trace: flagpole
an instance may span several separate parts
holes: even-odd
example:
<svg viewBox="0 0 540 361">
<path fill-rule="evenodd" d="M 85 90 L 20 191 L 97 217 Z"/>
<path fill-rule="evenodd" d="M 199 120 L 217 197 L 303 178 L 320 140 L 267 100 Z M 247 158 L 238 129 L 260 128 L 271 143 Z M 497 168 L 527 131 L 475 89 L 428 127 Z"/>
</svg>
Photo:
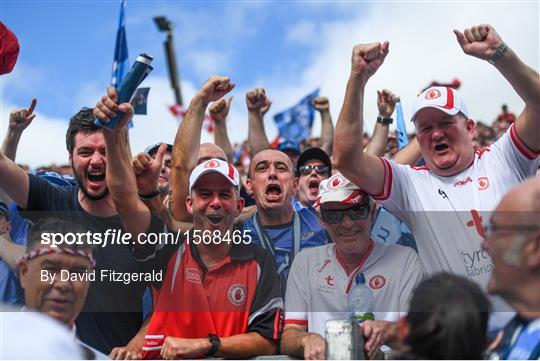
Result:
<svg viewBox="0 0 540 361">
<path fill-rule="evenodd" d="M 176 104 L 183 106 L 179 77 L 179 72 L 177 67 L 176 60 L 173 43 L 173 24 L 164 16 L 154 16 L 154 21 L 160 32 L 167 32 L 167 37 L 164 43 L 165 52 L 167 57 L 167 61 L 170 83 L 174 93 L 175 97 Z"/>
</svg>

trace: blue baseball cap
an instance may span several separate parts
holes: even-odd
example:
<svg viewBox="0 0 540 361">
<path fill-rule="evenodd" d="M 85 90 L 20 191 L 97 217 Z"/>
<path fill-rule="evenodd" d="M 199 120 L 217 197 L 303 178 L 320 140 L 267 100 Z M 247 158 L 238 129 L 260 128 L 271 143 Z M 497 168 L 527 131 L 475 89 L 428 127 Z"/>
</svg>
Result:
<svg viewBox="0 0 540 361">
<path fill-rule="evenodd" d="M 290 140 L 284 140 L 279 143 L 278 148 L 280 151 L 284 152 L 288 151 L 293 152 L 299 155 L 301 154 L 301 150 L 299 142 L 294 141 Z"/>
</svg>

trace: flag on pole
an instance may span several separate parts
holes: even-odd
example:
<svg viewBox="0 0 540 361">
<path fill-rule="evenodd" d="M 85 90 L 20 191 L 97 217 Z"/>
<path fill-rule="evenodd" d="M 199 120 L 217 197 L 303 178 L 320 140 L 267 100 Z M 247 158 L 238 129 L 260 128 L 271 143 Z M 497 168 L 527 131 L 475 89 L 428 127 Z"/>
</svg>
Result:
<svg viewBox="0 0 540 361">
<path fill-rule="evenodd" d="M 116 88 L 121 82 L 124 76 L 129 65 L 128 62 L 128 52 L 126 35 L 125 26 L 125 2 L 126 1 L 122 0 L 121 5 L 119 19 L 119 24 L 117 32 L 115 49 L 113 62 L 112 69 L 112 77 L 111 84 Z"/>
<path fill-rule="evenodd" d="M 314 118 L 314 109 L 311 104 L 312 100 L 319 95 L 319 89 L 317 89 L 305 97 L 296 105 L 274 116 L 274 120 L 278 128 L 280 138 L 297 142 L 301 142 L 302 141 L 310 136 L 312 126 Z"/>
<path fill-rule="evenodd" d="M 397 124 L 397 131 L 398 149 L 401 149 L 406 146 L 409 142 L 405 123 L 402 108 L 401 102 L 399 100 L 396 102 Z"/>
</svg>

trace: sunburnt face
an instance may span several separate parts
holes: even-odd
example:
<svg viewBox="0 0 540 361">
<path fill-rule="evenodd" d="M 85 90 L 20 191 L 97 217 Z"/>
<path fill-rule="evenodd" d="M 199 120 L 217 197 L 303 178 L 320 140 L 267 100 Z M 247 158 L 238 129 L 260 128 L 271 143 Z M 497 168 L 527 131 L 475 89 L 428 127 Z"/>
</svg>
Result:
<svg viewBox="0 0 540 361">
<path fill-rule="evenodd" d="M 191 195 L 187 197 L 186 204 L 189 213 L 193 215 L 194 229 L 208 230 L 212 232 L 216 230 L 220 231 L 222 235 L 231 230 L 235 219 L 243 208 L 244 200 L 240 198 L 238 192 L 233 185 L 226 180 L 224 176 L 218 173 L 209 173 L 202 176 L 196 183 L 192 191 Z"/>
<path fill-rule="evenodd" d="M 89 287 L 89 283 L 88 278 L 80 277 L 76 280 L 71 279 L 67 280 L 61 278 L 61 270 L 67 270 L 71 274 L 75 274 L 81 276 L 86 274 L 90 269 L 90 263 L 88 259 L 83 257 L 65 254 L 47 254 L 37 257 L 29 261 L 24 262 L 19 266 L 21 286 L 24 290 L 26 306 L 31 309 L 46 313 L 62 322 L 71 326 L 80 312 L 84 304 Z M 55 275 L 54 280 L 51 285 L 50 279 L 42 282 L 41 275 L 42 271 L 46 271 L 50 275 Z"/>
<path fill-rule="evenodd" d="M 442 176 L 449 176 L 457 174 L 466 169 L 472 163 L 474 155 L 474 150 L 472 141 L 474 134 L 474 122 L 459 113 L 453 116 L 447 114 L 437 109 L 431 108 L 424 108 L 415 117 L 415 122 L 417 133 L 417 137 L 422 155 L 428 166 L 435 173 Z"/>
<path fill-rule="evenodd" d="M 248 190 L 254 196 L 258 209 L 276 210 L 285 207 L 290 206 L 291 198 L 297 191 L 298 181 L 294 175 L 293 165 L 287 155 L 282 152 L 275 150 L 266 150 L 256 154 L 250 165 L 250 177 L 246 183 Z"/>
<path fill-rule="evenodd" d="M 91 200 L 100 200 L 108 195 L 108 190 L 105 177 L 106 173 L 106 164 L 107 162 L 105 150 L 105 143 L 102 130 L 92 132 L 80 132 L 75 135 L 74 142 L 74 148 L 71 157 L 72 166 L 75 178 L 83 193 Z"/>
<path fill-rule="evenodd" d="M 315 169 L 312 169 L 310 173 L 307 175 L 301 172 L 298 177 L 298 189 L 297 198 L 304 206 L 311 205 L 316 201 L 319 191 L 319 186 L 322 180 L 326 179 L 330 176 L 328 172 L 321 174 L 317 173 Z M 318 166 L 316 165 L 324 166 L 324 163 L 320 160 L 316 159 L 312 159 L 303 164 L 306 166 Z"/>
<path fill-rule="evenodd" d="M 373 205 L 364 219 L 355 220 L 351 219 L 348 215 L 344 215 L 341 222 L 333 224 L 327 223 L 322 220 L 321 214 L 319 214 L 319 218 L 323 227 L 327 230 L 340 252 L 344 254 L 359 255 L 363 254 L 370 241 L 371 226 L 375 215 L 375 208 Z M 337 202 L 328 202 L 321 205 L 319 212 L 344 210 L 353 207 L 351 204 L 345 204 Z"/>
</svg>

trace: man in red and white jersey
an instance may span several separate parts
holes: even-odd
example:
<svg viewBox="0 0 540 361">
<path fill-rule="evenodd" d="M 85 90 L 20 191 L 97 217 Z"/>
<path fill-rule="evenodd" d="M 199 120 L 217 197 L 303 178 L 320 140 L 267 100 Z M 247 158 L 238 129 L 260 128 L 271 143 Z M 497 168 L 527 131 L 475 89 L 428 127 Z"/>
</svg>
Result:
<svg viewBox="0 0 540 361">
<path fill-rule="evenodd" d="M 538 73 L 522 62 L 489 25 L 480 25 L 464 31 L 454 31 L 461 47 L 466 54 L 488 61 L 506 78 L 525 103 L 525 108 L 506 134 L 491 146 L 475 152 L 472 142 L 475 127 L 462 100 L 454 89 L 432 86 L 419 95 L 415 103 L 413 117 L 421 152 L 427 167 L 412 168 L 366 154 L 357 144 L 363 133 L 363 96 L 366 83 L 382 64 L 389 50 L 388 42 L 354 46 L 352 66 L 343 107 L 337 124 L 334 154 L 337 168 L 349 179 L 366 191 L 409 225 L 415 237 L 421 263 L 427 275 L 445 271 L 467 276 L 485 288 L 493 265 L 490 254 L 480 246 L 484 235 L 482 223 L 488 219 L 485 213 L 493 210 L 507 190 L 534 174 L 539 165 L 540 133 L 540 78 Z"/>
<path fill-rule="evenodd" d="M 363 273 L 367 286 L 373 291 L 375 321 L 366 321 L 361 324 L 366 339 L 365 348 L 368 357 L 373 357 L 377 352 L 381 344 L 391 345 L 398 340 L 396 322 L 401 312 L 407 312 L 409 300 L 415 287 L 423 278 L 422 270 L 416 254 L 411 248 L 398 245 L 388 245 L 371 240 L 370 232 L 376 213 L 376 208 L 370 196 L 337 172 L 328 179 L 322 181 L 318 197 L 314 205 L 317 210 L 321 224 L 330 236 L 334 243 L 301 251 L 293 262 L 289 276 L 285 300 L 285 325 L 281 345 L 281 353 L 308 359 L 322 359 L 325 355 L 325 325 L 327 320 L 348 318 L 348 293 L 355 285 L 355 279 L 358 274 Z"/>
<path fill-rule="evenodd" d="M 107 120 L 113 112 L 125 113 L 116 129 L 106 132 L 105 139 L 108 158 L 111 195 L 127 231 L 132 233 L 134 256 L 163 278 L 152 279 L 153 286 L 159 290 L 152 317 L 144 340 L 143 357 L 168 359 L 210 357 L 240 359 L 276 353 L 283 320 L 283 303 L 273 257 L 263 249 L 250 243 L 250 234 L 233 228 L 234 220 L 242 210 L 245 201 L 239 196 L 240 178 L 237 170 L 228 162 L 215 158 L 202 162 L 193 170 L 189 179 L 189 195 L 185 200 L 187 210 L 193 217 L 193 229 L 180 234 L 180 245 L 173 241 L 174 237 L 167 237 L 167 242 L 153 245 L 146 236 L 162 232 L 163 224 L 137 196 L 137 185 L 131 162 L 127 135 L 127 124 L 133 113 L 130 103 L 117 104 L 117 92 L 110 86 L 107 93 L 97 105 L 95 112 L 100 119 Z M 211 86 L 228 88 L 228 79 L 220 78 Z M 155 166 L 162 167 L 159 161 Z"/>
</svg>

